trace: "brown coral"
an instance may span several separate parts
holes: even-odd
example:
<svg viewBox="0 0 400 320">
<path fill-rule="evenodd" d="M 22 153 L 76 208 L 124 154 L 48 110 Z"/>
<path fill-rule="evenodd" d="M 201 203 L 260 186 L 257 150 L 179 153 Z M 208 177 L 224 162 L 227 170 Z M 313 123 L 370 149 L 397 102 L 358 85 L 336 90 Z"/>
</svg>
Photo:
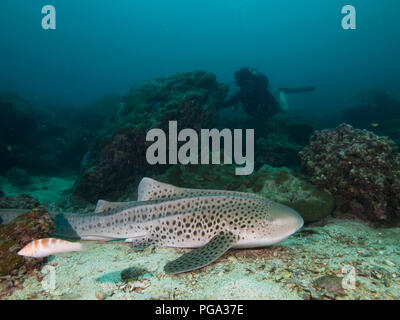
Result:
<svg viewBox="0 0 400 320">
<path fill-rule="evenodd" d="M 23 276 L 31 273 L 45 261 L 45 259 L 39 259 L 27 258 L 17 255 L 17 252 L 32 240 L 42 238 L 48 237 L 50 233 L 54 230 L 54 223 L 44 207 L 40 206 L 27 213 L 20 216 L 15 219 L 9 224 L 0 228 L 0 287 L 4 289 L 0 293 L 0 297 L 8 292 L 14 287 L 15 282 L 21 283 Z"/>
<path fill-rule="evenodd" d="M 400 217 L 400 190 L 399 185 L 400 171 L 400 157 L 395 143 L 386 137 L 380 137 L 366 130 L 358 130 L 347 124 L 343 124 L 335 129 L 318 131 L 312 137 L 309 145 L 300 153 L 303 171 L 310 175 L 313 183 L 326 188 L 331 191 L 340 202 L 342 209 L 364 219 L 392 224 Z"/>
<path fill-rule="evenodd" d="M 169 77 L 161 78 L 135 85 L 123 99 L 124 103 L 114 123 L 112 123 L 96 141 L 91 149 L 87 160 L 88 164 L 74 188 L 74 195 L 78 198 L 82 198 L 90 202 L 96 202 L 100 197 L 115 200 L 125 196 L 127 190 L 132 185 L 137 185 L 138 179 L 146 175 L 158 174 L 167 167 L 163 166 L 150 166 L 146 160 L 146 149 L 151 143 L 146 141 L 146 135 L 149 130 L 156 127 L 167 132 L 169 120 L 178 120 L 178 130 L 186 127 L 190 127 L 197 130 L 204 127 L 212 127 L 212 122 L 228 91 L 226 86 L 217 82 L 215 74 L 201 71 L 179 73 Z"/>
</svg>

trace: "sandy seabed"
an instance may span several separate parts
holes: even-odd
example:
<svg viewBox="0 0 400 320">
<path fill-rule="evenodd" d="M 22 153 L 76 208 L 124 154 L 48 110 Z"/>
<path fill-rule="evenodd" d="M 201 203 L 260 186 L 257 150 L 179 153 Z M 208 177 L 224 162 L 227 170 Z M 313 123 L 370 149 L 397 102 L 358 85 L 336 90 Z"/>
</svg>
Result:
<svg viewBox="0 0 400 320">
<path fill-rule="evenodd" d="M 241 250 L 230 250 L 214 263 L 196 271 L 175 275 L 167 275 L 162 271 L 165 264 L 189 249 L 158 248 L 152 247 L 140 252 L 133 250 L 128 243 L 121 242 L 86 242 L 84 251 L 51 256 L 41 272 L 45 277 L 41 282 L 35 277 L 27 278 L 23 284 L 23 289 L 16 290 L 6 299 L 202 299 L 400 299 L 400 251 L 399 244 L 400 229 L 373 229 L 362 223 L 331 218 L 324 226 L 307 227 L 278 245 L 263 249 Z M 121 280 L 121 271 L 129 267 L 140 267 L 148 270 L 136 280 L 125 282 Z"/>
</svg>

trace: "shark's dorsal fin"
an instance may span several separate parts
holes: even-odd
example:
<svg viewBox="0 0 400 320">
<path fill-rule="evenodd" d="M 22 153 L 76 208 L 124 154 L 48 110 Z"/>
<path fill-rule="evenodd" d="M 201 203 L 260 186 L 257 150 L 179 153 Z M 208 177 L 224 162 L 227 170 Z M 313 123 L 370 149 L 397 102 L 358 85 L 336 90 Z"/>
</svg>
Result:
<svg viewBox="0 0 400 320">
<path fill-rule="evenodd" d="M 133 205 L 137 202 L 136 201 L 122 202 L 111 202 L 103 200 L 98 200 L 94 213 L 105 213 L 114 210 L 121 210 L 131 205 Z"/>
<path fill-rule="evenodd" d="M 104 207 L 108 205 L 107 204 L 108 202 L 104 200 L 98 200 L 98 201 L 95 208 L 94 212 L 96 213 L 100 213 L 104 211 L 105 210 Z"/>
<path fill-rule="evenodd" d="M 173 185 L 157 181 L 148 177 L 144 177 L 139 184 L 138 189 L 138 201 L 143 201 L 158 200 L 175 198 L 188 197 L 207 195 L 216 194 L 226 194 L 231 191 L 212 190 L 204 189 L 197 189 L 185 188 L 177 187 Z"/>
<path fill-rule="evenodd" d="M 160 182 L 150 178 L 144 177 L 139 184 L 138 189 L 138 201 L 144 201 L 155 200 L 174 197 L 185 194 L 184 189 L 179 188 L 169 184 Z"/>
<path fill-rule="evenodd" d="M 139 184 L 138 189 L 138 201 L 145 201 L 165 199 L 174 198 L 203 196 L 216 195 L 249 197 L 254 198 L 265 199 L 264 197 L 259 195 L 245 192 L 234 191 L 224 190 L 202 189 L 196 189 L 177 187 L 171 184 L 163 183 L 147 177 L 144 177 Z"/>
<path fill-rule="evenodd" d="M 222 231 L 208 242 L 205 246 L 196 249 L 184 254 L 177 259 L 173 261 L 167 263 L 164 268 L 164 271 L 169 274 L 174 274 L 188 271 L 200 268 L 209 264 L 216 260 L 226 252 L 230 248 L 235 244 L 237 240 L 234 234 L 230 232 L 226 231 Z"/>
<path fill-rule="evenodd" d="M 99 213 L 106 212 L 108 209 L 113 208 L 113 209 L 117 206 L 112 202 L 111 202 L 103 200 L 98 200 L 94 213 Z"/>
</svg>

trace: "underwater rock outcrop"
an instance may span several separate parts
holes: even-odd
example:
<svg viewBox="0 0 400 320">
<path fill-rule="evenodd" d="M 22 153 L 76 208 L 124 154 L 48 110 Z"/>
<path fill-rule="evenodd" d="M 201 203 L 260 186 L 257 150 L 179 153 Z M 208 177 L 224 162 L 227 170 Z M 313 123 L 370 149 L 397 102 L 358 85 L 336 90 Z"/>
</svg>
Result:
<svg viewBox="0 0 400 320">
<path fill-rule="evenodd" d="M 96 202 L 100 196 L 114 201 L 124 195 L 131 184 L 136 184 L 140 178 L 146 175 L 161 173 L 167 167 L 151 166 L 146 162 L 146 150 L 150 143 L 146 142 L 146 133 L 153 128 L 160 128 L 167 132 L 169 120 L 178 120 L 178 130 L 188 127 L 198 130 L 202 128 L 212 128 L 216 120 L 217 110 L 224 100 L 228 90 L 227 86 L 217 82 L 215 74 L 202 71 L 179 73 L 169 77 L 165 77 L 135 85 L 125 97 L 114 119 L 93 144 L 85 160 L 85 165 L 82 175 L 75 185 L 74 190 L 74 195 L 90 202 Z"/>
<path fill-rule="evenodd" d="M 29 195 L 21 194 L 22 195 L 6 197 L 0 195 L 0 209 L 33 209 L 41 205 L 40 204 L 39 201 Z M 0 228 L 2 224 L 7 224 L 18 216 L 18 210 L 12 211 L 5 213 L 0 214 Z"/>
<path fill-rule="evenodd" d="M 303 177 L 294 171 L 287 168 L 275 168 L 268 165 L 263 165 L 251 179 L 249 183 L 250 187 L 248 191 L 254 192 L 264 196 L 272 200 L 290 207 L 297 211 L 303 218 L 307 222 L 312 222 L 320 220 L 328 216 L 334 210 L 335 204 L 334 198 L 329 191 L 311 184 Z"/>
<path fill-rule="evenodd" d="M 246 176 L 235 176 L 235 167 L 232 165 L 209 165 L 180 165 L 172 166 L 169 168 L 162 174 L 154 176 L 156 180 L 182 187 L 202 189 L 213 189 L 228 190 L 243 191 L 247 188 L 246 183 L 250 177 Z"/>
<path fill-rule="evenodd" d="M 130 192 L 134 193 L 136 185 L 143 176 L 153 176 L 163 174 L 170 166 L 152 166 L 147 163 L 145 156 L 147 148 L 150 144 L 146 139 L 146 134 L 150 129 L 159 128 L 168 134 L 168 125 L 170 120 L 177 120 L 178 129 L 191 128 L 198 131 L 202 128 L 255 128 L 256 145 L 255 149 L 256 169 L 266 163 L 276 167 L 284 166 L 295 168 L 300 166 L 298 152 L 302 149 L 313 130 L 313 126 L 283 119 L 271 119 L 265 122 L 249 117 L 229 118 L 229 113 L 220 111 L 228 91 L 228 86 L 217 81 L 215 74 L 202 71 L 194 72 L 179 73 L 174 75 L 136 84 L 123 99 L 117 111 L 106 128 L 100 133 L 82 162 L 82 172 L 74 187 L 75 200 L 83 199 L 94 204 L 100 197 L 110 200 L 125 200 Z M 192 187 L 203 188 L 206 181 L 202 178 L 211 174 L 209 170 L 199 169 L 203 172 Z M 217 175 L 208 187 L 216 189 L 221 180 Z M 236 175 L 228 184 L 240 185 L 242 179 Z M 183 169 L 183 175 L 193 169 Z M 168 181 L 173 184 L 180 185 L 179 181 Z M 221 188 L 226 189 L 227 185 L 221 183 Z"/>
<path fill-rule="evenodd" d="M 17 279 L 20 284 L 23 278 L 31 273 L 43 263 L 46 259 L 41 259 L 27 258 L 17 255 L 17 252 L 34 239 L 46 238 L 54 229 L 54 223 L 44 207 L 37 207 L 31 211 L 18 217 L 7 225 L 0 227 L 0 286 L 3 290 L 0 290 L 0 299 L 3 294 L 7 294 L 13 287 Z"/>
<path fill-rule="evenodd" d="M 263 164 L 268 164 L 275 167 L 300 167 L 300 160 L 298 156 L 298 152 L 302 149 L 302 146 L 293 141 L 289 136 L 283 133 L 279 132 L 273 132 L 268 134 L 265 138 L 263 137 L 259 138 L 256 142 L 256 163 L 257 167 Z"/>
<path fill-rule="evenodd" d="M 335 129 L 329 130 L 316 131 L 309 145 L 300 154 L 302 161 L 302 170 L 310 176 L 312 183 L 327 189 L 335 196 L 343 212 L 349 212 L 360 218 L 391 225 L 398 223 L 400 215 L 400 157 L 395 143 L 386 137 L 380 137 L 369 131 L 356 129 L 349 125 L 343 124 Z"/>
</svg>

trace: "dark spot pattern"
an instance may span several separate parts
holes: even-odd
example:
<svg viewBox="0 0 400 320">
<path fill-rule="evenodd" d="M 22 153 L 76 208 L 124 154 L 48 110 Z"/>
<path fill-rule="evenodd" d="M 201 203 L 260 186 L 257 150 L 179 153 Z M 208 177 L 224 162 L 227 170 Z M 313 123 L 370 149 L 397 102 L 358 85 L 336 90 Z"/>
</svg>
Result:
<svg viewBox="0 0 400 320">
<path fill-rule="evenodd" d="M 204 190 L 179 188 L 148 179 L 139 192 L 142 201 L 112 204 L 103 202 L 104 206 L 108 206 L 106 210 L 88 215 L 77 215 L 66 218 L 74 231 L 80 236 L 92 236 L 116 238 L 129 238 L 142 237 L 147 241 L 162 246 L 189 247 L 202 247 L 192 252 L 196 252 L 203 248 L 211 248 L 213 253 L 204 252 L 192 262 L 197 269 L 204 262 L 210 263 L 218 258 L 217 243 L 223 248 L 231 233 L 235 238 L 234 245 L 242 241 L 251 241 L 267 237 L 275 232 L 274 228 L 272 211 L 273 202 L 260 196 L 241 192 L 218 190 Z M 171 270 L 181 270 L 189 268 L 192 264 L 186 263 L 178 266 L 170 265 Z M 178 261 L 187 261 L 183 259 Z"/>
<path fill-rule="evenodd" d="M 179 273 L 197 269 L 209 264 L 217 259 L 229 249 L 237 240 L 233 234 L 229 232 L 221 232 L 210 240 L 211 241 L 204 246 L 184 254 L 177 259 L 173 261 L 169 262 L 165 265 L 164 270 L 166 273 L 171 274 Z"/>
</svg>

